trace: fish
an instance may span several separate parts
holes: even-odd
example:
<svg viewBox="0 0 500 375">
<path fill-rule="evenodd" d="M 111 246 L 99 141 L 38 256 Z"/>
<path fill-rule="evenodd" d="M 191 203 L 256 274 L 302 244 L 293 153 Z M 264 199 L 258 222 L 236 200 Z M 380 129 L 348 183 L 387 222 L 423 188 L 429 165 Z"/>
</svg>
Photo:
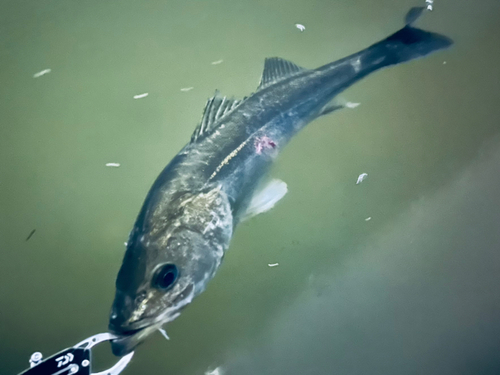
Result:
<svg viewBox="0 0 500 375">
<path fill-rule="evenodd" d="M 334 100 L 336 96 L 368 75 L 383 68 L 414 60 L 451 46 L 454 42 L 446 36 L 414 27 L 413 23 L 424 10 L 420 8 L 411 8 L 403 28 L 386 38 L 354 54 L 314 69 L 306 69 L 284 59 L 275 57 L 265 59 L 260 85 L 254 93 L 243 99 L 227 98 L 217 93 L 207 101 L 202 117 L 190 140 L 162 171 L 151 186 L 129 236 L 123 260 L 116 279 L 116 291 L 109 318 L 109 330 L 118 336 L 111 344 L 113 353 L 119 357 L 131 352 L 148 337 L 179 316 L 182 310 L 203 292 L 221 265 L 235 230 L 239 223 L 272 208 L 287 193 L 286 182 L 267 179 L 269 168 L 290 139 L 314 119 L 331 113 L 345 107 Z"/>
</svg>

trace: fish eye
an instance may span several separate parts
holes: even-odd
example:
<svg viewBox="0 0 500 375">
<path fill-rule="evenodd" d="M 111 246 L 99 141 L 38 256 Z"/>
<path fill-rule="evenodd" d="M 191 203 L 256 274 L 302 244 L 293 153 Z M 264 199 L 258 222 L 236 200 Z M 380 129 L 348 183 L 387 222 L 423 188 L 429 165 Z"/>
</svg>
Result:
<svg viewBox="0 0 500 375">
<path fill-rule="evenodd" d="M 163 290 L 167 290 L 172 287 L 175 283 L 178 277 L 179 273 L 177 267 L 173 264 L 164 264 L 159 270 L 156 275 L 154 279 L 154 285 L 158 288 Z"/>
</svg>

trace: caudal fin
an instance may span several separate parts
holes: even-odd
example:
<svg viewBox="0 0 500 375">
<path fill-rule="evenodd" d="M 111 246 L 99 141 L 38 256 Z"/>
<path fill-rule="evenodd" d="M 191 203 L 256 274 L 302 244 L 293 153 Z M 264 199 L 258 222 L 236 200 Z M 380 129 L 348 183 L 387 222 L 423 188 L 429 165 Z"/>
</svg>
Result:
<svg viewBox="0 0 500 375">
<path fill-rule="evenodd" d="M 412 26 L 412 24 L 423 12 L 423 8 L 412 8 L 408 13 L 405 19 L 407 25 L 403 28 L 377 44 L 381 45 L 386 49 L 388 57 L 393 59 L 392 63 L 396 64 L 428 55 L 433 52 L 450 47 L 454 43 L 451 39 L 443 35 L 419 29 Z"/>
<path fill-rule="evenodd" d="M 454 43 L 451 39 L 443 35 L 423 30 L 408 25 L 384 40 L 384 44 L 388 51 L 388 54 L 395 59 L 394 63 L 399 63 L 429 55 L 430 53 L 450 47 Z"/>
</svg>

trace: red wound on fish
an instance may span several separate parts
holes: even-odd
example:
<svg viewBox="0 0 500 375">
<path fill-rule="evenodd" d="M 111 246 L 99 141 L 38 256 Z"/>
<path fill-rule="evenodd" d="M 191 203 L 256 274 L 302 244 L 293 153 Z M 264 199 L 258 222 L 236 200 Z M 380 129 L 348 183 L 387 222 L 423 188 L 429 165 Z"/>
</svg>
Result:
<svg viewBox="0 0 500 375">
<path fill-rule="evenodd" d="M 256 138 L 255 143 L 255 147 L 256 153 L 260 155 L 263 151 L 271 149 L 275 149 L 277 145 L 272 139 L 266 136 Z"/>
</svg>

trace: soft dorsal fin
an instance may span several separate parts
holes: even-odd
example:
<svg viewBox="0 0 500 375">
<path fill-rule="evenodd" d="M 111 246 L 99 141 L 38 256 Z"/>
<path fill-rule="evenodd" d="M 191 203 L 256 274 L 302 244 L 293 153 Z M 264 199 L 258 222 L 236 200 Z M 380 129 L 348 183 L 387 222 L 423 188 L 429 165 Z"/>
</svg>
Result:
<svg viewBox="0 0 500 375">
<path fill-rule="evenodd" d="M 260 83 L 258 89 L 261 89 L 281 80 L 297 74 L 307 70 L 291 62 L 281 58 L 274 57 L 265 59 L 264 68 Z"/>
<path fill-rule="evenodd" d="M 214 125 L 218 120 L 237 106 L 243 100 L 229 99 L 225 97 L 221 97 L 218 91 L 216 91 L 215 95 L 207 101 L 200 123 L 196 128 L 191 138 L 191 142 L 195 142 L 199 139 L 205 135 L 209 133 L 214 129 Z"/>
</svg>

